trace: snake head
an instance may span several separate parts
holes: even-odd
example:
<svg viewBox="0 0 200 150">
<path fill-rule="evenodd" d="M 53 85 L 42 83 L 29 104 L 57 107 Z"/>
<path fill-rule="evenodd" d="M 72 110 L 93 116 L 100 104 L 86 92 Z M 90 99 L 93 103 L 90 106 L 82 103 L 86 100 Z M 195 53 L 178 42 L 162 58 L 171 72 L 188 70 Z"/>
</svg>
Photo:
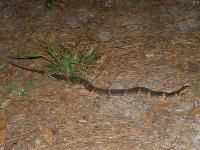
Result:
<svg viewBox="0 0 200 150">
<path fill-rule="evenodd" d="M 180 90 L 179 89 L 177 93 L 178 95 L 182 95 L 188 92 L 191 88 L 190 86 L 186 85 L 187 86 L 183 86 Z"/>
</svg>

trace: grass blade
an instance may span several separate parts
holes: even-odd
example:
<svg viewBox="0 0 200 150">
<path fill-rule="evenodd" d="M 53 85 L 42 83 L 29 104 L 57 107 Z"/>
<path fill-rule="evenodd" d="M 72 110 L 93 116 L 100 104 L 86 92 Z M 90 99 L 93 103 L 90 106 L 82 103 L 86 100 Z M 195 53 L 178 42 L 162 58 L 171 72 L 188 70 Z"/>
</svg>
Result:
<svg viewBox="0 0 200 150">
<path fill-rule="evenodd" d="M 60 72 L 60 70 L 59 69 L 56 69 L 52 70 L 44 74 L 47 75 L 49 77 Z"/>
<path fill-rule="evenodd" d="M 20 51 L 14 54 L 11 54 L 9 57 L 13 59 L 30 59 L 41 58 L 42 56 L 39 52 L 25 51 Z"/>
<path fill-rule="evenodd" d="M 53 45 L 51 43 L 47 43 L 47 52 L 54 58 L 58 55 L 56 51 L 54 49 Z"/>
</svg>

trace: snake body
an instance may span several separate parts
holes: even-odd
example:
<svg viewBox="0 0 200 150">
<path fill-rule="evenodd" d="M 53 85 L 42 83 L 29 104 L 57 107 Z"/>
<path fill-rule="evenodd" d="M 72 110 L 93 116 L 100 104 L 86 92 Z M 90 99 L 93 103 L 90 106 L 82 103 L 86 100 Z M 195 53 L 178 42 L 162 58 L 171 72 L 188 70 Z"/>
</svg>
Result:
<svg viewBox="0 0 200 150">
<path fill-rule="evenodd" d="M 116 89 L 100 88 L 93 85 L 92 84 L 91 82 L 86 79 L 79 77 L 68 77 L 64 75 L 60 74 L 54 74 L 51 76 L 59 80 L 69 81 L 69 80 L 74 84 L 79 84 L 83 86 L 84 86 L 85 89 L 91 92 L 97 93 L 100 94 L 118 95 L 135 94 L 145 94 L 149 95 L 153 97 L 157 96 L 168 97 L 172 97 L 177 95 L 179 96 L 186 93 L 191 88 L 188 86 L 184 86 L 178 90 L 171 92 L 154 91 L 148 88 L 144 87 L 136 87 L 124 89 Z M 45 71 L 42 70 L 32 69 L 20 66 L 14 63 L 10 62 L 7 62 L 10 64 L 18 68 L 29 71 L 39 73 L 43 75 L 45 75 Z"/>
</svg>

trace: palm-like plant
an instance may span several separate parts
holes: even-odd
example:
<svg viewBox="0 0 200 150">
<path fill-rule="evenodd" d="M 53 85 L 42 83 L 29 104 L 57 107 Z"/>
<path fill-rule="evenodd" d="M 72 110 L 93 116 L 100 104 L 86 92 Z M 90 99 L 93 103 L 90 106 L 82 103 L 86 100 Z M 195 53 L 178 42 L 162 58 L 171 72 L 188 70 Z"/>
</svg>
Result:
<svg viewBox="0 0 200 150">
<path fill-rule="evenodd" d="M 41 58 L 47 61 L 44 65 L 44 67 L 48 68 L 49 70 L 46 74 L 47 76 L 51 76 L 55 74 L 62 73 L 66 74 L 71 77 L 77 77 L 82 75 L 80 74 L 84 71 L 87 71 L 93 63 L 93 62 L 99 58 L 99 56 L 95 51 L 97 46 L 95 45 L 90 46 L 90 47 L 86 53 L 79 53 L 75 51 L 71 52 L 64 48 L 61 48 L 61 50 L 57 52 L 51 43 L 47 43 L 47 52 L 50 56 L 50 58 L 48 58 L 40 53 L 38 52 L 29 52 L 21 51 L 12 55 L 11 54 L 11 58 L 18 59 L 32 59 Z"/>
</svg>

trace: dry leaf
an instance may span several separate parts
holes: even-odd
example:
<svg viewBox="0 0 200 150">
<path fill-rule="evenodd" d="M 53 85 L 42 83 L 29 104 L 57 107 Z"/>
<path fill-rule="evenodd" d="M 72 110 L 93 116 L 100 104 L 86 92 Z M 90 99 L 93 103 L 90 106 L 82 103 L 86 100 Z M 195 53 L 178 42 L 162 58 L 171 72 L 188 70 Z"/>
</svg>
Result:
<svg viewBox="0 0 200 150">
<path fill-rule="evenodd" d="M 41 133 L 45 140 L 50 144 L 53 142 L 53 133 L 47 128 L 40 126 Z"/>
<path fill-rule="evenodd" d="M 6 135 L 5 131 L 6 125 L 6 123 L 4 119 L 0 119 L 0 143 L 3 143 L 5 139 Z"/>
<path fill-rule="evenodd" d="M 4 143 L 6 135 L 6 134 L 5 130 L 1 130 L 0 133 L 0 143 Z"/>
<path fill-rule="evenodd" d="M 190 118 L 194 118 L 196 113 L 200 113 L 200 106 L 196 106 L 198 107 L 194 107 L 189 110 L 188 115 Z"/>
<path fill-rule="evenodd" d="M 154 116 L 153 116 L 147 112 L 143 113 L 141 113 L 140 116 L 145 124 L 151 125 L 154 121 L 155 120 Z"/>
<path fill-rule="evenodd" d="M 0 131 L 4 129 L 5 129 L 6 125 L 6 124 L 5 120 L 1 118 L 0 121 Z"/>
<path fill-rule="evenodd" d="M 170 113 L 167 109 L 161 108 L 158 109 L 160 115 L 163 117 L 169 118 L 170 117 Z"/>
</svg>

